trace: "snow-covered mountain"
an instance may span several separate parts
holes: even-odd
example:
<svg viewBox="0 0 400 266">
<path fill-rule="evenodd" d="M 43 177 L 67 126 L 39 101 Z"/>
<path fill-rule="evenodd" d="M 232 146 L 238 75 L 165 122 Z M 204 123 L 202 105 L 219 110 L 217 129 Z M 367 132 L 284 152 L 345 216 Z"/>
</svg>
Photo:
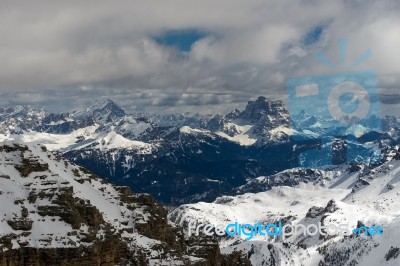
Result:
<svg viewBox="0 0 400 266">
<path fill-rule="evenodd" d="M 88 119 L 93 118 L 96 123 L 102 124 L 106 124 L 117 120 L 120 118 L 125 116 L 125 111 L 122 109 L 112 101 L 108 99 L 100 101 L 95 103 L 87 109 L 83 111 L 74 112 L 72 115 L 74 119 L 79 121 Z"/>
<path fill-rule="evenodd" d="M 189 238 L 185 238 L 180 228 L 167 221 L 167 211 L 150 196 L 143 194 L 133 194 L 129 188 L 112 186 L 104 180 L 72 162 L 60 158 L 57 154 L 48 152 L 45 146 L 34 144 L 27 145 L 11 143 L 0 145 L 0 198 L 2 203 L 0 207 L 0 262 L 5 265 L 137 265 L 227 265 L 227 261 L 239 262 L 247 262 L 239 253 L 229 256 L 222 256 L 215 240 L 202 236 Z"/>
<path fill-rule="evenodd" d="M 43 260 L 41 252 L 63 252 L 68 248 L 88 253 L 87 259 L 106 262 L 112 265 L 117 259 L 130 260 L 139 265 L 156 264 L 175 264 L 228 265 L 271 265 L 399 265 L 400 245 L 397 240 L 400 209 L 398 205 L 399 139 L 400 121 L 394 117 L 374 118 L 368 122 L 352 127 L 337 128 L 332 137 L 332 121 L 301 111 L 295 121 L 308 130 L 298 130 L 282 102 L 260 97 L 249 102 L 243 111 L 235 110 L 227 114 L 128 114 L 111 100 L 103 100 L 84 110 L 71 113 L 54 114 L 28 107 L 20 106 L 0 109 L 0 141 L 7 143 L 0 151 L 0 178 L 4 202 L 2 211 L 4 236 L 1 241 L 7 258 L 11 260 L 21 259 L 21 252 L 34 249 L 38 258 Z M 360 236 L 305 237 L 296 233 L 287 239 L 256 237 L 249 242 L 240 237 L 211 237 L 187 238 L 180 228 L 187 225 L 187 219 L 216 224 L 238 221 L 243 223 L 274 222 L 301 224 L 343 222 L 352 227 L 381 225 L 386 232 L 381 238 Z M 345 155 L 361 147 L 373 147 L 379 152 L 377 161 L 347 162 Z M 334 157 L 333 165 L 320 167 L 326 158 L 322 156 L 315 158 L 315 167 L 301 167 L 301 156 L 308 150 L 320 150 Z M 160 202 L 180 206 L 171 212 L 167 221 L 167 212 L 148 195 L 131 193 L 127 187 L 138 193 L 149 193 Z M 117 187 L 112 186 L 93 174 L 103 177 Z M 381 124 L 380 131 L 367 126 Z M 77 251 L 71 251 L 72 258 L 77 257 Z M 330 140 L 321 142 L 321 136 Z M 95 253 L 92 249 L 105 251 Z"/>
<path fill-rule="evenodd" d="M 182 205 L 170 213 L 169 217 L 173 222 L 187 226 L 190 221 L 195 221 L 199 224 L 226 225 L 236 221 L 241 224 L 255 224 L 259 222 L 265 224 L 281 222 L 285 224 L 302 225 L 318 224 L 320 222 L 326 226 L 330 224 L 346 224 L 350 232 L 342 237 L 338 234 L 324 236 L 320 232 L 313 236 L 306 236 L 300 231 L 291 235 L 287 238 L 264 236 L 259 235 L 248 241 L 245 235 L 232 237 L 227 235 L 219 239 L 220 247 L 225 255 L 238 249 L 246 252 L 253 265 L 363 265 L 367 266 L 384 265 L 400 265 L 400 205 L 399 201 L 400 193 L 400 155 L 399 146 L 388 151 L 384 163 L 378 166 L 363 166 L 357 169 L 351 168 L 339 168 L 323 170 L 303 169 L 295 169 L 281 173 L 269 178 L 259 178 L 258 182 L 264 184 L 274 179 L 284 180 L 301 174 L 306 170 L 310 180 L 303 181 L 291 186 L 284 185 L 274 186 L 270 190 L 256 193 L 246 193 L 235 196 L 225 196 L 218 198 L 212 203 L 201 202 L 194 204 Z M 350 230 L 364 226 L 370 227 L 380 225 L 383 229 L 383 235 L 370 236 L 353 234 Z"/>
<path fill-rule="evenodd" d="M 255 101 L 249 101 L 243 111 L 235 110 L 225 115 L 217 114 L 204 115 L 187 113 L 181 114 L 126 114 L 124 110 L 110 100 L 102 100 L 84 110 L 72 113 L 54 114 L 28 107 L 3 108 L 0 117 L 0 140 L 15 140 L 27 143 L 41 143 L 51 150 L 59 151 L 67 158 L 116 184 L 129 186 L 140 192 L 150 193 L 164 203 L 180 204 L 202 200 L 211 202 L 218 196 L 232 193 L 238 188 L 260 176 L 268 176 L 295 167 L 301 166 L 299 158 L 304 155 L 303 161 L 307 159 L 305 151 L 319 149 L 331 154 L 331 146 L 343 147 L 335 150 L 335 164 L 342 164 L 345 160 L 346 150 L 351 152 L 360 150 L 360 145 L 380 149 L 397 145 L 398 139 L 399 120 L 393 117 L 381 119 L 382 128 L 380 132 L 372 131 L 366 126 L 372 123 L 346 128 L 337 133 L 345 137 L 350 136 L 345 140 L 323 143 L 319 137 L 329 134 L 331 122 L 304 112 L 298 114 L 303 119 L 296 119 L 297 123 L 303 123 L 308 130 L 300 131 L 292 129 L 292 122 L 284 103 L 259 96 Z M 325 162 L 326 157 L 315 157 L 315 167 Z M 294 135 L 308 140 L 301 142 L 293 139 Z M 276 185 L 270 182 L 270 187 Z"/>
</svg>

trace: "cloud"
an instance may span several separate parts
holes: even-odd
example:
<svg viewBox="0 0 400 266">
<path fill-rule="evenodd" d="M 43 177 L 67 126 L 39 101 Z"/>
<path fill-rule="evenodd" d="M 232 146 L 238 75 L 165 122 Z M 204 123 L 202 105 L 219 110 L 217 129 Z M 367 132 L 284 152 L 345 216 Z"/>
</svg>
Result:
<svg viewBox="0 0 400 266">
<path fill-rule="evenodd" d="M 32 1 L 21 3 L 6 1 L 0 2 L 0 88 L 1 104 L 30 104 L 44 106 L 55 111 L 64 111 L 76 109 L 88 104 L 97 97 L 114 99 L 129 111 L 197 111 L 201 112 L 224 111 L 234 108 L 240 108 L 250 99 L 262 95 L 280 99 L 285 99 L 284 80 L 289 77 L 352 70 L 344 67 L 332 70 L 315 61 L 314 56 L 317 51 L 323 51 L 335 62 L 339 62 L 337 40 L 343 38 L 349 39 L 348 62 L 352 61 L 369 47 L 375 55 L 360 68 L 373 68 L 378 72 L 382 93 L 391 93 L 399 87 L 400 60 L 395 60 L 400 41 L 399 3 L 395 0 L 382 2 L 349 0 L 333 1 L 301 0 L 295 1 L 289 0 L 275 1 L 255 0 L 185 1 L 181 0 L 153 1 L 128 1 Z M 188 29 L 197 30 L 203 33 L 187 53 L 182 53 L 179 48 L 154 41 L 154 36 L 161 36 L 169 31 L 180 32 Z M 391 100 L 384 103 L 393 104 L 398 102 Z"/>
</svg>

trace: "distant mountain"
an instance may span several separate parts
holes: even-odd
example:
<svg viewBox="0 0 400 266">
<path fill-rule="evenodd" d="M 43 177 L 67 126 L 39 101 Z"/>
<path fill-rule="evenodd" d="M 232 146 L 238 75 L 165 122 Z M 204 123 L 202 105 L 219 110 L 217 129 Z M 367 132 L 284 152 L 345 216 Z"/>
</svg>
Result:
<svg viewBox="0 0 400 266">
<path fill-rule="evenodd" d="M 398 241 L 398 178 L 400 154 L 400 119 L 393 117 L 369 117 L 367 122 L 351 126 L 336 127 L 334 121 L 301 111 L 292 119 L 283 103 L 259 96 L 255 101 L 249 101 L 243 110 L 235 110 L 227 114 L 128 114 L 110 100 L 100 101 L 82 111 L 57 114 L 22 106 L 0 109 L 0 141 L 7 144 L 0 147 L 0 196 L 4 200 L 0 212 L 4 231 L 0 236 L 0 244 L 4 248 L 0 258 L 14 263 L 26 260 L 26 253 L 34 263 L 60 264 L 67 257 L 73 261 L 84 258 L 86 265 L 95 262 L 113 265 L 118 262 L 139 265 L 157 264 L 180 265 L 225 265 L 386 265 L 397 265 L 400 252 Z M 307 225 L 320 222 L 345 222 L 352 226 L 382 224 L 387 232 L 382 239 L 359 236 L 305 237 L 296 233 L 286 242 L 279 238 L 258 238 L 245 242 L 242 237 L 186 238 L 180 224 L 185 230 L 189 218 L 194 218 L 199 222 L 222 223 L 240 221 L 247 223 L 271 221 Z M 348 154 L 364 151 L 370 152 L 369 148 L 374 148 L 374 160 L 347 161 Z M 323 155 L 307 158 L 309 151 L 318 151 Z M 162 203 L 169 205 L 170 214 L 161 206 L 150 195 Z M 314 165 L 303 167 L 302 160 L 312 161 Z M 332 157 L 330 164 L 326 165 L 327 157 Z M 110 184 L 96 176 L 103 176 Z"/>
<path fill-rule="evenodd" d="M 217 115 L 208 122 L 208 129 L 217 134 L 243 145 L 250 145 L 254 144 L 258 145 L 273 144 L 285 142 L 288 142 L 290 138 L 290 129 L 289 127 L 290 121 L 288 112 L 281 101 L 273 101 L 267 98 L 261 96 L 255 101 L 249 101 L 245 108 L 243 111 L 235 110 L 224 116 Z"/>
<path fill-rule="evenodd" d="M 113 122 L 125 116 L 125 111 L 112 101 L 108 99 L 100 101 L 95 103 L 84 111 L 76 112 L 72 114 L 75 120 L 81 121 L 82 120 L 86 120 L 91 117 L 96 122 L 102 124 Z"/>
<path fill-rule="evenodd" d="M 28 107 L 2 108 L 3 112 L 0 116 L 0 139 L 42 143 L 52 150 L 58 151 L 65 157 L 107 179 L 112 183 L 131 187 L 138 192 L 149 193 L 162 202 L 176 205 L 184 203 L 202 201 L 212 201 L 218 196 L 230 194 L 260 176 L 270 176 L 285 170 L 301 166 L 299 157 L 306 151 L 322 149 L 327 153 L 332 153 L 332 147 L 336 147 L 334 164 L 341 164 L 345 162 L 346 150 L 352 152 L 360 149 L 360 145 L 380 149 L 391 147 L 399 142 L 398 130 L 400 123 L 397 118 L 389 117 L 374 121 L 347 128 L 338 128 L 334 133 L 343 136 L 342 140 L 330 138 L 331 143 L 322 143 L 320 136 L 330 137 L 332 122 L 302 111 L 295 120 L 309 130 L 300 131 L 291 129 L 293 123 L 283 102 L 260 97 L 253 101 L 249 101 L 243 111 L 235 110 L 225 115 L 219 114 L 206 115 L 185 113 L 181 114 L 148 114 L 144 113 L 126 114 L 122 108 L 110 100 L 102 100 L 81 111 L 70 113 L 54 114 Z M 382 122 L 383 131 L 379 132 L 373 131 L 367 126 Z M 314 157 L 315 168 L 327 160 L 323 157 Z M 269 188 L 282 183 L 270 183 Z"/>
</svg>

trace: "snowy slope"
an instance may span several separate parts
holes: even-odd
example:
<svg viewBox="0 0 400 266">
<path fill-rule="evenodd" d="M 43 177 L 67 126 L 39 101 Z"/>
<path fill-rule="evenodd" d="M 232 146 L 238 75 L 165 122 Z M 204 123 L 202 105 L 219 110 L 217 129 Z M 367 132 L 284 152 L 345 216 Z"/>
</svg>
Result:
<svg viewBox="0 0 400 266">
<path fill-rule="evenodd" d="M 119 134 L 112 127 L 109 131 L 102 130 L 104 131 L 98 130 L 100 125 L 93 125 L 85 128 L 74 130 L 73 132 L 66 134 L 55 134 L 30 131 L 23 134 L 9 134 L 5 136 L 0 135 L 0 139 L 3 140 L 16 141 L 24 143 L 36 143 L 45 145 L 50 150 L 67 151 L 80 149 L 90 147 L 94 149 L 108 150 L 115 149 L 135 149 L 145 151 L 151 151 L 151 145 L 143 142 L 128 139 Z"/>
<path fill-rule="evenodd" d="M 224 137 L 231 141 L 239 143 L 240 145 L 247 146 L 253 145 L 257 140 L 256 136 L 252 136 L 253 125 L 239 125 L 232 123 L 228 123 L 227 127 L 235 127 L 238 133 L 232 136 L 230 136 L 223 131 L 219 131 L 215 133 L 218 135 Z"/>
<path fill-rule="evenodd" d="M 118 261 L 138 265 L 185 265 L 190 262 L 207 263 L 211 260 L 207 252 L 219 254 L 218 246 L 204 246 L 199 242 L 184 242 L 178 228 L 168 224 L 165 210 L 148 195 L 134 195 L 125 187 L 114 187 L 86 170 L 47 151 L 44 146 L 37 144 L 22 145 L 9 142 L 0 146 L 0 229 L 0 260 L 18 264 L 31 263 L 36 264 L 60 264 L 71 260 L 80 265 L 114 264 Z M 40 259 L 33 254 L 41 254 L 42 250 L 56 255 Z M 185 244 L 195 246 L 189 255 Z M 18 257 L 18 252 L 26 253 L 23 258 Z M 35 249 L 36 253 L 25 251 Z"/>
<path fill-rule="evenodd" d="M 27 242 L 30 247 L 59 247 L 79 245 L 79 234 L 88 233 L 88 226 L 81 227 L 77 236 L 70 237 L 66 234 L 73 231 L 71 225 L 64 221 L 57 219 L 53 221 L 50 217 L 40 215 L 39 207 L 55 205 L 52 201 L 65 189 L 73 189 L 73 196 L 85 200 L 98 209 L 105 221 L 117 229 L 130 228 L 135 223 L 146 223 L 146 214 L 140 209 L 130 211 L 126 205 L 120 205 L 120 196 L 117 190 L 102 180 L 94 178 L 89 174 L 85 174 L 80 167 L 59 159 L 55 155 L 45 152 L 45 147 L 38 145 L 18 146 L 10 145 L 0 147 L 0 168 L 1 206 L 1 234 L 8 234 L 15 231 L 6 222 L 19 217 L 20 209 L 25 208 L 29 211 L 29 220 L 33 222 L 32 233 L 28 236 L 19 235 L 17 240 L 13 244 L 12 248 L 19 248 L 18 242 Z M 24 160 L 28 160 L 31 168 L 36 167 L 37 171 L 27 172 L 27 175 L 18 170 L 19 167 L 26 167 Z M 55 236 L 50 243 L 40 241 L 48 238 L 49 234 Z M 40 196 L 33 202 L 26 200 L 36 194 Z M 40 193 L 44 191 L 52 191 L 41 199 Z M 17 200 L 23 203 L 16 204 Z M 131 237 L 135 236 L 134 232 Z"/>
<path fill-rule="evenodd" d="M 245 240 L 246 236 L 224 237 L 219 241 L 223 253 L 230 253 L 236 250 L 244 250 L 248 255 L 253 265 L 268 265 L 273 262 L 277 265 L 364 265 L 368 266 L 383 265 L 400 265 L 400 165 L 398 148 L 394 148 L 386 163 L 374 168 L 366 168 L 355 172 L 343 171 L 338 175 L 332 176 L 324 184 L 318 183 L 301 183 L 295 187 L 277 186 L 266 192 L 248 193 L 236 196 L 224 196 L 211 203 L 200 202 L 196 204 L 183 205 L 172 211 L 169 215 L 170 220 L 177 223 L 186 225 L 190 221 L 196 221 L 203 224 L 209 223 L 215 225 L 222 224 L 226 225 L 234 222 L 256 224 L 259 220 L 265 224 L 281 221 L 293 224 L 315 224 L 322 221 L 326 224 L 333 223 L 342 223 L 348 225 L 348 236 L 341 236 L 337 235 L 331 238 L 318 235 L 305 237 L 301 233 L 293 235 L 287 239 L 258 236 L 249 241 Z M 352 236 L 351 231 L 361 224 L 368 226 L 379 225 L 384 228 L 384 236 Z"/>
</svg>

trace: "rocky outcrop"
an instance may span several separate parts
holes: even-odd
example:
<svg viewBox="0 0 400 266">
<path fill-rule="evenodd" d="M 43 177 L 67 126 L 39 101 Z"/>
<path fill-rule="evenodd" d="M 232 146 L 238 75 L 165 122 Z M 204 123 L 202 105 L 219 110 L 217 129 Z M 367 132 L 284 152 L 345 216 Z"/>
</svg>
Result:
<svg viewBox="0 0 400 266">
<path fill-rule="evenodd" d="M 392 246 L 389 250 L 387 254 L 385 256 L 385 260 L 388 261 L 392 259 L 396 259 L 399 255 L 400 253 L 400 249 L 398 247 L 394 247 Z"/>
<path fill-rule="evenodd" d="M 238 115 L 238 118 L 249 121 L 249 122 L 256 123 L 262 118 L 267 116 L 276 117 L 281 116 L 288 113 L 282 101 L 274 101 L 265 97 L 261 96 L 255 101 L 249 101 L 245 108 L 245 110 Z"/>
<path fill-rule="evenodd" d="M 0 235 L 0 265 L 144 265 L 152 263 L 175 265 L 199 265 L 203 266 L 226 265 L 233 262 L 237 265 L 250 265 L 240 254 L 222 256 L 216 239 L 203 236 L 186 239 L 181 228 L 168 222 L 166 209 L 147 194 L 135 194 L 127 187 L 114 187 L 90 172 L 50 153 L 40 146 L 9 145 L 0 147 L 0 174 L 9 178 L 0 178 L 0 200 L 4 202 L 0 207 L 0 224 L 6 233 Z M 13 208 L 3 207 L 13 205 Z"/>
<path fill-rule="evenodd" d="M 22 247 L 18 249 L 11 249 L 0 253 L 0 265 L 14 266 L 23 265 L 98 265 L 113 266 L 124 261 L 124 259 L 127 255 L 127 249 L 126 244 L 122 242 L 116 236 L 102 241 L 95 241 L 88 247 L 83 246 L 76 248 L 42 248 Z"/>
</svg>

